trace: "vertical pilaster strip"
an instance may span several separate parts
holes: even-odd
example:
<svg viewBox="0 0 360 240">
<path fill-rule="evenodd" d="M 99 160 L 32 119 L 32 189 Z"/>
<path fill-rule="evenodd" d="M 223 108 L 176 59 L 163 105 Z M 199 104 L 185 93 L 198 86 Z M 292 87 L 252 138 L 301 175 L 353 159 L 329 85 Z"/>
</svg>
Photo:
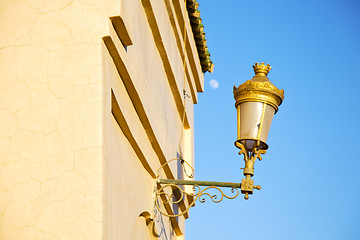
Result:
<svg viewBox="0 0 360 240">
<path fill-rule="evenodd" d="M 104 36 L 103 39 L 105 45 L 109 52 L 109 53 L 113 60 L 116 68 L 123 82 L 127 92 L 133 104 L 135 110 L 145 130 L 152 147 L 156 154 L 158 158 L 161 165 L 164 165 L 163 169 L 167 178 L 174 179 L 174 175 L 172 173 L 170 167 L 166 163 L 167 161 L 165 156 L 158 141 L 152 128 L 141 100 L 137 91 L 132 81 L 129 73 L 122 58 L 120 56 L 117 50 L 115 45 L 110 36 Z M 176 198 L 180 198 L 181 194 L 178 189 L 174 188 L 174 195 Z M 179 205 L 182 210 L 187 208 L 182 200 Z M 185 214 L 184 217 L 188 219 L 188 214 Z"/>
<path fill-rule="evenodd" d="M 169 84 L 180 118 L 181 120 L 184 113 L 184 109 L 183 98 L 181 94 L 183 91 L 178 89 L 177 83 L 164 45 L 161 36 L 153 11 L 151 4 L 149 0 L 142 0 L 142 2 L 148 22 L 153 36 L 154 41 L 161 58 L 164 68 Z M 185 115 L 184 124 L 185 128 L 190 128 L 186 113 L 185 111 Z"/>
</svg>

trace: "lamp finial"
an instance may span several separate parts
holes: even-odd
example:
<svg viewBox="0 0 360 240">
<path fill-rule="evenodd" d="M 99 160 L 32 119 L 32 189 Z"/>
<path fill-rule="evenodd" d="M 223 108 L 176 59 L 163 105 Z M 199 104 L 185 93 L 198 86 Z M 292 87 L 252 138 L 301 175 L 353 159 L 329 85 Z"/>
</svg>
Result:
<svg viewBox="0 0 360 240">
<path fill-rule="evenodd" d="M 267 75 L 271 69 L 272 68 L 269 64 L 265 65 L 265 63 L 261 62 L 263 63 L 255 63 L 253 66 L 253 70 L 254 68 L 255 75 L 260 76 L 267 76 Z"/>
</svg>

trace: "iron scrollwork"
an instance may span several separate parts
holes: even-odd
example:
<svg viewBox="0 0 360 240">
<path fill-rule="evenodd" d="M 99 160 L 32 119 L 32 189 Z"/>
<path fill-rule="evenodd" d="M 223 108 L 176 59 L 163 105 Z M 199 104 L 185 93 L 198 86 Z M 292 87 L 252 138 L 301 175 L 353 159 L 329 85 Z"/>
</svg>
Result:
<svg viewBox="0 0 360 240">
<path fill-rule="evenodd" d="M 162 169 L 171 162 L 176 161 L 180 161 L 181 165 L 186 176 L 190 179 L 194 177 L 194 170 L 190 164 L 181 158 L 175 158 L 168 161 L 157 170 L 157 176 L 156 185 L 154 191 L 154 204 L 156 209 L 163 215 L 169 217 L 176 217 L 181 216 L 189 212 L 190 208 L 194 206 L 197 199 L 201 203 L 205 203 L 207 197 L 215 203 L 221 202 L 224 198 L 231 199 L 236 198 L 239 194 L 240 183 L 216 182 L 187 180 L 165 179 L 160 179 L 160 170 Z M 185 196 L 189 202 L 187 207 L 177 209 L 181 212 L 170 214 L 161 209 L 161 203 L 166 207 L 173 204 L 178 204 L 185 200 Z M 190 185 L 193 189 L 192 193 L 187 192 L 181 187 L 179 187 L 185 185 Z M 219 187 L 226 187 L 230 188 L 230 194 L 225 194 Z M 216 194 L 211 193 L 212 190 L 216 190 Z M 200 186 L 205 186 L 202 190 Z M 190 168 L 190 172 L 186 171 Z"/>
<path fill-rule="evenodd" d="M 221 202 L 224 198 L 224 197 L 228 199 L 232 199 L 236 198 L 239 194 L 239 190 L 235 187 L 231 187 L 231 195 L 225 194 L 219 187 L 215 186 L 208 186 L 201 190 L 200 186 L 195 184 L 193 187 L 194 193 L 188 193 L 184 191 L 181 187 L 175 184 L 165 184 L 156 191 L 155 198 L 155 205 L 157 210 L 162 214 L 169 217 L 177 217 L 186 214 L 198 199 L 200 203 L 206 202 L 206 195 L 210 199 L 215 203 Z M 161 202 L 164 204 L 177 204 L 181 202 L 185 197 L 185 196 L 189 196 L 193 197 L 193 200 L 183 212 L 179 209 L 181 212 L 177 214 L 168 214 L 162 210 L 159 203 Z M 166 188 L 170 189 L 170 192 L 173 192 L 173 188 L 177 188 L 181 194 L 179 198 L 175 198 L 174 194 L 165 192 Z M 215 189 L 218 193 L 213 195 L 207 191 Z"/>
</svg>

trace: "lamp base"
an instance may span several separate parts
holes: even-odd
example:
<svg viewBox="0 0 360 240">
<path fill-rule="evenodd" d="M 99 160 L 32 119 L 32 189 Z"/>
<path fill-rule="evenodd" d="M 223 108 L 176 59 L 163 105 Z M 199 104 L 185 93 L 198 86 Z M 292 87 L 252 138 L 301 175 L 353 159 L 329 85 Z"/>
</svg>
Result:
<svg viewBox="0 0 360 240">
<path fill-rule="evenodd" d="M 238 143 L 244 146 L 246 150 L 252 152 L 254 148 L 260 149 L 262 150 L 266 150 L 268 149 L 268 145 L 264 142 L 260 140 L 256 139 L 240 139 L 236 140 L 235 143 L 234 143 L 236 147 L 240 148 L 237 143 Z"/>
<path fill-rule="evenodd" d="M 244 172 L 245 179 L 242 179 L 241 188 L 241 193 L 246 195 L 243 197 L 247 200 L 249 198 L 249 194 L 253 194 L 253 190 L 254 188 L 259 190 L 262 188 L 259 186 L 254 186 L 254 180 L 250 178 L 254 175 L 254 164 L 256 160 L 257 159 L 261 160 L 263 158 L 259 155 L 267 153 L 265 149 L 261 149 L 256 146 L 261 146 L 262 141 L 250 139 L 254 142 L 253 147 L 252 145 L 249 151 L 246 147 L 246 141 L 249 141 L 249 139 L 241 139 L 236 141 L 235 142 L 235 146 L 241 149 L 239 153 L 239 155 L 243 154 L 244 156 L 245 165 Z M 267 147 L 266 143 L 264 143 L 266 147 Z M 245 144 L 242 143 L 243 140 Z"/>
</svg>

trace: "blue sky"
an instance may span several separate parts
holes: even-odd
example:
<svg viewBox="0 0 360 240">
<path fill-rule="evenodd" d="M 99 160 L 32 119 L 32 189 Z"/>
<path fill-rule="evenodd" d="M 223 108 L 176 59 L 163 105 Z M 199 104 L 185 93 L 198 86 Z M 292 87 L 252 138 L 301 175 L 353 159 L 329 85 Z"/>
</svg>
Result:
<svg viewBox="0 0 360 240">
<path fill-rule="evenodd" d="M 285 99 L 274 118 L 267 142 L 270 148 L 261 162 L 256 162 L 254 181 L 263 187 L 260 191 L 255 191 L 247 202 L 241 196 L 234 200 L 225 200 L 216 205 L 209 200 L 205 204 L 198 203 L 190 212 L 190 218 L 186 220 L 186 240 L 210 239 L 285 240 L 340 239 L 351 240 L 360 239 L 360 175 L 359 128 L 360 106 L 359 102 L 360 76 L 360 1 L 321 1 L 234 1 L 198 0 L 211 58 L 215 64 L 214 72 L 205 74 L 205 92 L 199 94 L 199 102 L 195 107 L 195 134 L 196 180 L 240 182 L 243 177 L 240 167 L 244 167 L 244 161 L 233 144 L 236 139 L 236 115 L 232 90 L 233 85 L 239 85 L 254 76 L 252 65 L 256 62 L 269 63 L 273 67 L 268 76 L 272 83 L 285 91 Z M 220 84 L 217 89 L 210 88 L 209 82 L 214 79 Z"/>
</svg>

